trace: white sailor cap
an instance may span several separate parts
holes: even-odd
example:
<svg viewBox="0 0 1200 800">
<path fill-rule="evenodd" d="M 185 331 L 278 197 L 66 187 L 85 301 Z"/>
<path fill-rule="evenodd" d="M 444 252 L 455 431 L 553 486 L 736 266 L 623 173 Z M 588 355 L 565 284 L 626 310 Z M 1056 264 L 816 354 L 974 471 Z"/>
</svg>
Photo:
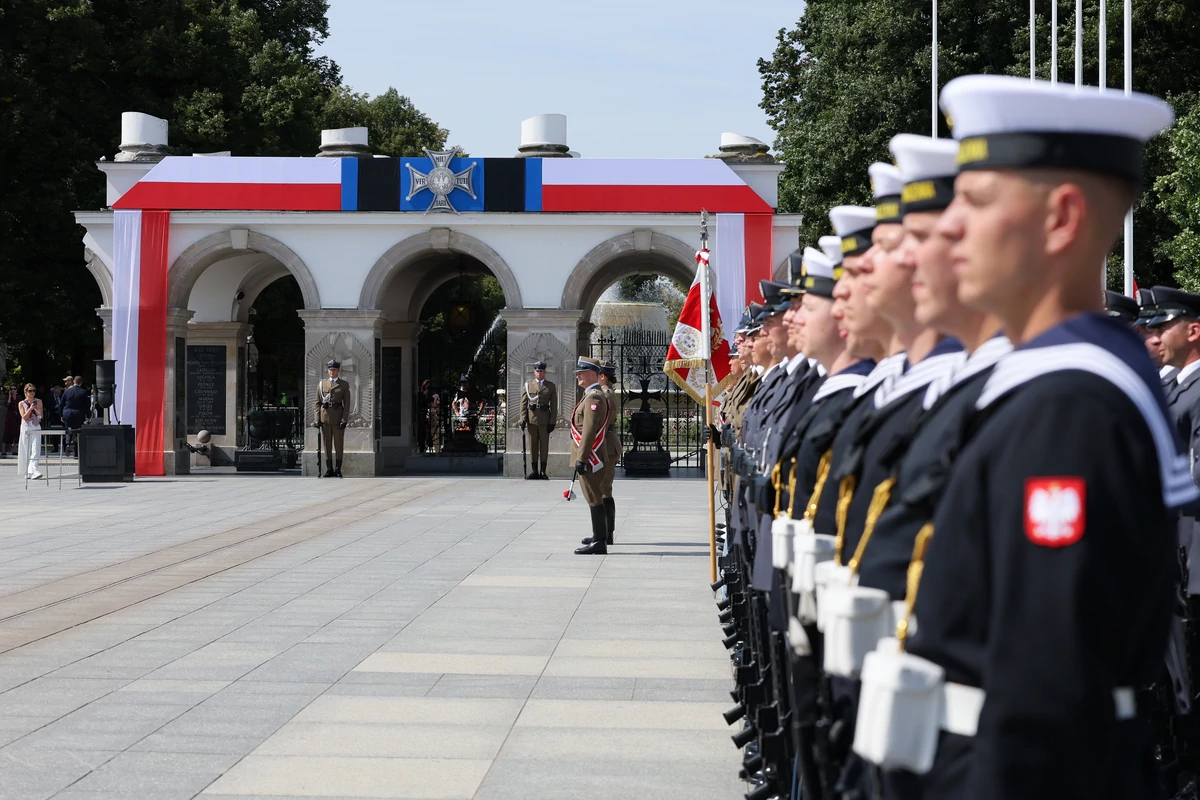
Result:
<svg viewBox="0 0 1200 800">
<path fill-rule="evenodd" d="M 876 224 L 899 223 L 901 219 L 900 208 L 900 201 L 904 182 L 899 168 L 892 164 L 877 162 L 870 165 L 868 169 L 873 195 L 875 199 Z"/>
<path fill-rule="evenodd" d="M 875 223 L 875 209 L 870 207 L 845 205 L 832 208 L 828 214 L 841 243 L 842 256 L 851 256 L 861 254 L 871 247 L 872 241 L 871 237 Z"/>
<path fill-rule="evenodd" d="M 803 286 L 805 291 L 823 297 L 832 298 L 835 283 L 841 272 L 841 266 L 835 266 L 831 259 L 819 250 L 807 246 L 804 251 L 803 260 L 804 273 Z"/>
<path fill-rule="evenodd" d="M 889 147 L 901 172 L 904 184 L 901 196 L 901 213 L 944 210 L 954 198 L 954 179 L 957 172 L 957 157 L 959 146 L 955 140 L 933 138 L 912 134 L 900 134 L 892 138 Z"/>
<path fill-rule="evenodd" d="M 819 237 L 818 244 L 820 248 L 835 266 L 840 265 L 843 257 L 841 247 L 841 238 L 835 235 Z M 840 273 L 836 273 L 834 277 L 840 277 Z"/>
<path fill-rule="evenodd" d="M 973 75 L 954 79 L 941 90 L 940 105 L 960 143 L 958 162 L 960 170 L 987 169 L 1056 168 L 1093 172 L 1118 177 L 1139 185 L 1142 181 L 1142 149 L 1145 142 L 1171 125 L 1175 116 L 1170 106 L 1162 100 L 1142 93 L 1101 92 L 1096 88 L 1027 80 L 1013 76 Z"/>
</svg>

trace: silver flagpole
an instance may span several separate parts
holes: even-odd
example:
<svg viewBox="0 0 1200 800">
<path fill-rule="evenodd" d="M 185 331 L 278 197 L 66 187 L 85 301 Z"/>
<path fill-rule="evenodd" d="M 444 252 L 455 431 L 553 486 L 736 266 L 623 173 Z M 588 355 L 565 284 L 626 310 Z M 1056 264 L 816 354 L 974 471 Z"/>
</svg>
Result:
<svg viewBox="0 0 1200 800">
<path fill-rule="evenodd" d="M 938 4 L 937 0 L 933 0 L 932 7 L 932 58 L 931 105 L 931 137 L 936 138 L 938 134 Z"/>
<path fill-rule="evenodd" d="M 704 393 L 705 411 L 704 421 L 708 431 L 712 431 L 713 421 L 712 402 L 711 361 L 712 351 L 711 344 L 710 291 L 709 268 L 707 263 L 697 258 L 700 273 L 701 301 L 701 330 L 702 338 L 700 355 L 704 363 L 704 373 L 705 387 Z M 716 529 L 715 524 L 715 444 L 710 433 L 707 437 L 705 465 L 708 495 L 710 560 L 711 583 L 717 581 Z M 707 250 L 708 236 L 708 211 L 701 209 L 701 251 Z"/>
<path fill-rule="evenodd" d="M 1052 84 L 1058 83 L 1058 6 L 1059 0 L 1052 0 L 1051 29 L 1051 75 L 1050 79 Z"/>
<path fill-rule="evenodd" d="M 1132 297 L 1134 276 L 1133 265 L 1133 214 L 1132 207 L 1125 217 L 1124 244 L 1124 294 Z M 1124 39 L 1124 90 L 1127 95 L 1132 92 L 1132 37 L 1131 14 L 1131 0 L 1125 0 L 1124 5 L 1123 33 Z"/>
<path fill-rule="evenodd" d="M 1106 52 L 1107 48 L 1106 35 L 1106 0 L 1100 0 L 1098 28 L 1098 49 L 1099 91 L 1103 94 L 1107 88 L 1107 57 Z M 1102 270 L 1102 290 L 1107 290 L 1107 255 Z"/>
<path fill-rule="evenodd" d="M 1082 22 L 1082 0 L 1076 0 L 1075 17 L 1075 84 L 1076 88 L 1082 87 L 1082 60 L 1083 38 L 1082 33 L 1083 29 Z"/>
<path fill-rule="evenodd" d="M 1031 81 L 1036 79 L 1036 39 L 1035 12 L 1036 0 L 1030 0 L 1029 7 L 1029 19 L 1030 77 Z"/>
</svg>

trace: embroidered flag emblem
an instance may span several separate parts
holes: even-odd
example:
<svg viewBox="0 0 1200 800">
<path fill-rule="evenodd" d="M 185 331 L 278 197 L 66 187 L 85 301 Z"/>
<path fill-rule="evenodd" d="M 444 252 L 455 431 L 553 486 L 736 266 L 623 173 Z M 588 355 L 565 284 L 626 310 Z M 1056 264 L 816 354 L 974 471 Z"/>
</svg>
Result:
<svg viewBox="0 0 1200 800">
<path fill-rule="evenodd" d="M 1027 478 L 1025 489 L 1025 531 L 1028 539 L 1035 544 L 1050 547 L 1061 547 L 1073 544 L 1082 538 L 1085 526 L 1086 485 L 1084 479 L 1079 477 Z"/>
<path fill-rule="evenodd" d="M 594 412 L 598 409 L 598 404 L 594 403 L 590 405 L 590 410 Z"/>
</svg>

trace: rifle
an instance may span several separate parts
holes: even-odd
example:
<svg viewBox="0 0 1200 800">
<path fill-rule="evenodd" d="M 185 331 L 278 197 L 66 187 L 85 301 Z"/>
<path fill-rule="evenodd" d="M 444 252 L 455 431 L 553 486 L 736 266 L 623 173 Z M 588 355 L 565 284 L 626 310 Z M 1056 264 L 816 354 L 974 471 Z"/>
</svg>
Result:
<svg viewBox="0 0 1200 800">
<path fill-rule="evenodd" d="M 578 472 L 578 467 L 576 466 L 572 474 L 570 487 L 562 494 L 567 501 L 574 499 L 575 495 L 573 488 Z"/>
<path fill-rule="evenodd" d="M 526 440 L 526 425 L 523 420 L 521 427 L 522 433 L 522 477 L 526 477 L 529 475 L 527 467 Z"/>
<path fill-rule="evenodd" d="M 319 421 L 314 421 L 313 426 L 317 431 L 317 455 L 316 476 L 319 478 L 323 477 L 321 456 L 322 452 L 322 433 Z"/>
</svg>

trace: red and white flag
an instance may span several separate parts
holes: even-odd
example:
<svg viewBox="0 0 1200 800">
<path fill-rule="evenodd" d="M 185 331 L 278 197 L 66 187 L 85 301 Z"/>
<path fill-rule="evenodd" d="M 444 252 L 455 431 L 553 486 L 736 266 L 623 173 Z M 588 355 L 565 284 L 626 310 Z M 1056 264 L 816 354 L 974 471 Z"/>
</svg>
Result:
<svg viewBox="0 0 1200 800">
<path fill-rule="evenodd" d="M 711 292 L 708 300 L 710 320 L 711 370 L 705 370 L 703 342 L 702 298 L 701 281 L 702 271 L 709 269 L 709 251 L 705 249 L 697 253 L 697 273 L 685 300 L 664 364 L 664 372 L 691 397 L 703 406 L 705 399 L 705 381 L 713 386 L 712 395 L 714 399 L 723 392 L 730 380 L 730 344 L 725 338 L 715 292 Z"/>
<path fill-rule="evenodd" d="M 116 361 L 116 394 L 115 413 L 120 422 L 133 425 L 135 430 L 135 473 L 140 476 L 164 474 L 164 410 L 166 367 L 167 278 L 170 211 L 115 210 L 114 215 L 114 290 L 112 336 L 112 356 Z"/>
</svg>

